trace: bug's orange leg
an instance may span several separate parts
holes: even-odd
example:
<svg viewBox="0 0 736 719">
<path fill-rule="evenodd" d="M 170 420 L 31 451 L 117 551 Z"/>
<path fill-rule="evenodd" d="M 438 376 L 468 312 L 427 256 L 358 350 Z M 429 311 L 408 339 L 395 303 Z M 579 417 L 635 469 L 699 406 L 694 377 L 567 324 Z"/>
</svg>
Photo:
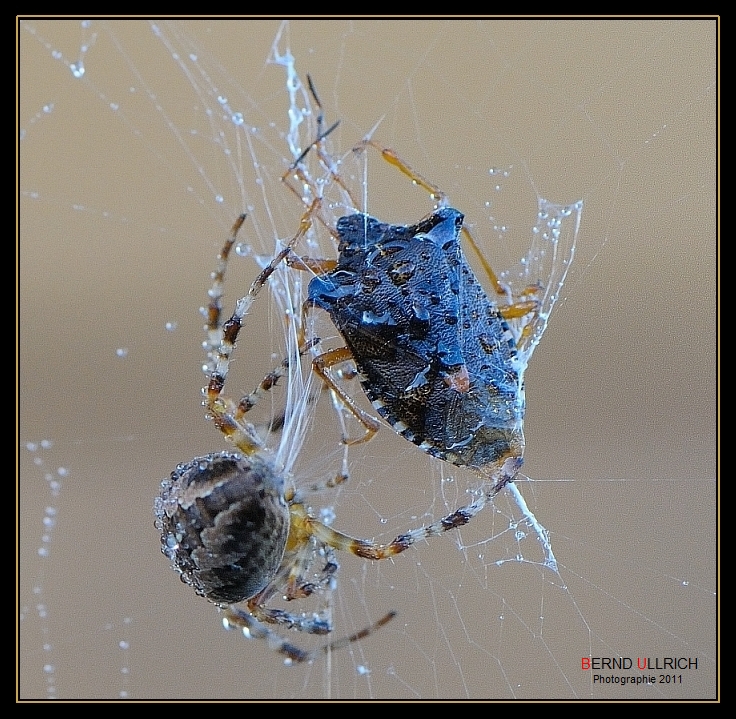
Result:
<svg viewBox="0 0 736 719">
<path fill-rule="evenodd" d="M 325 383 L 331 391 L 335 393 L 347 410 L 361 423 L 365 430 L 365 434 L 361 437 L 356 439 L 343 438 L 343 443 L 351 445 L 367 442 L 377 433 L 381 426 L 381 422 L 357 406 L 355 402 L 334 379 L 329 372 L 330 368 L 342 363 L 353 360 L 353 356 L 347 346 L 330 350 L 314 358 L 312 364 L 314 370 Z"/>
</svg>

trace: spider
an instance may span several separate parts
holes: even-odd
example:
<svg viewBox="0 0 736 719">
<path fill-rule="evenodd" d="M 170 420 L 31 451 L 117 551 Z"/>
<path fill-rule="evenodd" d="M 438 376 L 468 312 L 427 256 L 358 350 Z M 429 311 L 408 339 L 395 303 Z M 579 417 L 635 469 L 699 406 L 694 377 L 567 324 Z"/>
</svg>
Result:
<svg viewBox="0 0 736 719">
<path fill-rule="evenodd" d="M 295 614 L 268 605 L 279 595 L 287 601 L 305 599 L 331 587 L 338 569 L 335 550 L 345 551 L 363 559 L 379 560 L 397 556 L 421 539 L 436 536 L 466 523 L 481 505 L 474 503 L 428 525 L 405 532 L 387 544 L 352 537 L 330 527 L 313 515 L 304 491 L 297 488 L 288 473 L 282 470 L 246 416 L 262 394 L 270 389 L 311 348 L 313 341 L 301 345 L 276 369 L 266 375 L 257 388 L 237 403 L 223 394 L 231 357 L 248 311 L 255 298 L 293 246 L 307 231 L 318 205 L 314 204 L 303 216 L 297 233 L 258 275 L 245 295 L 238 300 L 231 318 L 221 324 L 223 285 L 229 255 L 245 216 L 240 215 L 219 255 L 209 296 L 206 348 L 212 347 L 208 384 L 203 391 L 207 415 L 235 450 L 204 455 L 179 465 L 162 484 L 154 508 L 162 551 L 184 582 L 223 610 L 225 626 L 242 629 L 246 635 L 264 638 L 292 663 L 309 662 L 321 654 L 366 637 L 392 619 L 396 612 L 390 611 L 369 627 L 310 651 L 299 648 L 268 627 L 273 626 L 319 635 L 331 634 L 333 628 L 325 613 Z M 308 492 L 332 488 L 346 479 L 342 476 L 311 486 Z M 316 572 L 310 570 L 318 561 L 322 567 Z"/>
<path fill-rule="evenodd" d="M 208 349 L 210 384 L 204 389 L 209 416 L 238 451 L 222 452 L 201 456 L 179 465 L 163 483 L 154 507 L 155 525 L 161 534 L 161 548 L 182 580 L 223 610 L 225 626 L 239 628 L 249 637 L 263 638 L 290 663 L 310 662 L 319 655 L 366 637 L 392 619 L 396 612 L 390 611 L 369 627 L 308 652 L 272 631 L 268 625 L 277 625 L 323 636 L 332 632 L 331 623 L 320 613 L 298 615 L 265 606 L 278 594 L 289 600 L 305 598 L 331 587 L 338 568 L 332 545 L 321 540 L 311 521 L 326 529 L 326 525 L 311 517 L 304 499 L 264 445 L 254 426 L 244 420 L 244 416 L 256 403 L 259 396 L 273 386 L 287 369 L 287 364 L 265 376 L 260 385 L 236 406 L 220 393 L 234 344 L 243 319 L 254 299 L 285 255 L 283 249 L 253 282 L 247 295 L 238 302 L 234 314 L 227 323 L 221 323 L 224 276 L 230 252 L 246 216 L 240 215 L 218 257 L 207 309 L 207 339 L 203 346 Z M 335 486 L 341 479 L 313 485 L 311 491 Z M 309 228 L 306 214 L 292 243 Z M 315 561 L 321 561 L 321 569 L 308 580 L 307 575 Z M 309 348 L 309 344 L 296 350 L 300 356 Z"/>
<path fill-rule="evenodd" d="M 278 627 L 316 635 L 329 635 L 334 628 L 325 612 L 293 613 L 271 606 L 272 599 L 301 600 L 332 588 L 338 568 L 337 549 L 371 561 L 394 557 L 420 541 L 466 525 L 518 472 L 523 460 L 523 364 L 516 355 L 538 341 L 544 323 L 535 285 L 515 298 L 484 263 L 497 292 L 509 300 L 502 306 L 488 301 L 464 260 L 457 241 L 463 215 L 446 206 L 412 226 L 388 226 L 362 213 L 344 216 L 333 231 L 322 213 L 323 198 L 302 162 L 312 148 L 333 181 L 351 197 L 323 145 L 335 125 L 323 133 L 321 107 L 310 79 L 310 90 L 320 111 L 317 136 L 281 178 L 304 201 L 289 179 L 295 176 L 311 194 L 295 234 L 258 275 L 227 321 L 221 322 L 224 278 L 231 250 L 246 216 L 240 215 L 219 254 L 207 306 L 208 383 L 203 392 L 207 415 L 234 450 L 201 456 L 177 467 L 163 484 L 154 508 L 163 551 L 183 581 L 223 610 L 225 624 L 267 641 L 292 662 L 301 662 L 366 637 L 392 619 L 393 610 L 363 630 L 310 651 L 300 649 L 274 631 Z M 476 464 L 464 458 L 461 445 L 442 448 L 431 435 L 410 434 L 408 418 L 392 399 L 381 378 L 370 378 L 362 351 L 347 339 L 349 326 L 341 307 L 331 312 L 329 292 L 340 293 L 337 275 L 352 270 L 345 266 L 351 251 L 364 248 L 351 232 L 350 225 L 365 228 L 362 237 L 373 259 L 390 255 L 394 245 L 402 250 L 418 240 L 434 245 L 448 269 L 442 280 L 455 296 L 437 295 L 442 310 L 450 309 L 460 287 L 467 292 L 473 287 L 473 302 L 489 314 L 494 336 L 476 335 L 481 354 L 489 345 L 501 360 L 496 368 L 505 377 L 511 406 L 488 459 Z M 246 416 L 255 403 L 311 351 L 316 374 L 366 430 L 362 438 L 343 437 L 344 446 L 368 440 L 378 429 L 381 422 L 360 408 L 336 379 L 345 375 L 334 368 L 352 359 L 373 406 L 401 433 L 435 456 L 478 470 L 493 480 L 476 499 L 435 522 L 403 532 L 387 544 L 356 538 L 332 528 L 313 514 L 306 492 L 332 489 L 347 480 L 347 473 L 305 489 L 296 486 L 289 471 L 274 456 Z M 315 272 L 299 323 L 288 322 L 293 347 L 279 367 L 266 374 L 255 390 L 235 401 L 223 393 L 236 343 L 252 303 L 282 262 L 293 268 Z M 462 397 L 472 390 L 472 365 L 448 345 L 442 357 L 438 344 L 412 347 L 437 376 L 446 389 Z M 316 219 L 342 244 L 340 260 L 323 260 L 298 256 L 293 249 L 310 232 Z M 320 306 L 332 314 L 349 347 L 321 352 L 319 337 L 306 338 L 307 313 Z M 421 303 L 423 287 L 413 288 L 408 281 L 409 294 L 395 304 L 400 309 L 407 296 L 417 324 L 431 330 L 434 316 L 429 305 Z M 383 157 L 444 203 L 445 195 L 420 177 L 391 151 L 366 140 L 357 148 L 378 147 Z M 357 304 L 364 325 L 383 325 L 381 309 Z M 419 410 L 429 410 L 430 401 L 420 395 L 430 370 L 415 372 L 412 390 L 418 390 Z M 287 426 L 304 406 L 288 408 L 278 423 Z M 357 267 L 361 280 L 367 280 L 367 261 L 361 258 Z M 383 353 L 396 349 L 384 340 L 376 345 Z M 479 446 L 473 435 L 465 444 Z M 456 318 L 468 321 L 460 308 Z M 453 420 L 456 405 L 445 416 Z M 513 333 L 507 321 L 516 323 Z"/>
</svg>

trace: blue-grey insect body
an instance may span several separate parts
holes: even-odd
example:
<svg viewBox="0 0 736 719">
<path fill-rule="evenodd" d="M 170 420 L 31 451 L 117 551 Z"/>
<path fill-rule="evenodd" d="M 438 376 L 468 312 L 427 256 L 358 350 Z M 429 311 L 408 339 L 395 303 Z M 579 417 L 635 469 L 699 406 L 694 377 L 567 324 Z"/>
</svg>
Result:
<svg viewBox="0 0 736 719">
<path fill-rule="evenodd" d="M 522 464 L 524 403 L 523 372 L 513 336 L 496 303 L 490 300 L 464 257 L 459 240 L 464 215 L 446 206 L 414 225 L 389 225 L 361 212 L 338 219 L 339 257 L 335 269 L 311 279 L 307 302 L 328 312 L 355 360 L 364 390 L 377 411 L 396 431 L 432 455 L 460 466 L 468 466 L 493 479 L 498 489 L 511 479 Z"/>
</svg>

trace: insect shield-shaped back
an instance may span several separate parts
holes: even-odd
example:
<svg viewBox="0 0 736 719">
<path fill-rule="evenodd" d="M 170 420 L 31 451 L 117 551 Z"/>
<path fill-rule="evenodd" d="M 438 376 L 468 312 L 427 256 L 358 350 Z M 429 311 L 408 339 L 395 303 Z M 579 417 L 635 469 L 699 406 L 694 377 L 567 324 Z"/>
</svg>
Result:
<svg viewBox="0 0 736 719">
<path fill-rule="evenodd" d="M 284 498 L 284 480 L 269 463 L 258 457 L 246 457 L 230 451 L 200 457 L 178 466 L 169 479 L 162 482 L 161 492 L 155 506 L 156 526 L 161 532 L 162 551 L 172 562 L 184 582 L 194 587 L 197 593 L 216 603 L 232 604 L 254 596 L 272 580 L 281 563 L 289 530 L 289 510 Z"/>
<path fill-rule="evenodd" d="M 377 410 L 396 431 L 432 455 L 461 466 L 470 466 L 505 483 L 522 464 L 524 393 L 514 337 L 496 305 L 487 296 L 462 253 L 459 240 L 464 215 L 447 206 L 414 225 L 390 225 L 360 213 L 341 218 L 337 224 L 340 254 L 336 269 L 311 279 L 308 302 L 327 311 L 342 335 L 356 363 L 365 392 Z M 513 468 L 500 469 L 508 457 L 514 458 Z"/>
</svg>

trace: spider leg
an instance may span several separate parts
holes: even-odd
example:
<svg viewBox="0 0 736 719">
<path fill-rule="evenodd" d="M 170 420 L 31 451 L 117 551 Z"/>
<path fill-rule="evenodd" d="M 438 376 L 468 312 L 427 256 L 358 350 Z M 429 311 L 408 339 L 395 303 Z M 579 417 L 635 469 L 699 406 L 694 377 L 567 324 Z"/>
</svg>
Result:
<svg viewBox="0 0 736 719">
<path fill-rule="evenodd" d="M 287 372 L 293 360 L 286 356 L 279 365 L 267 373 L 255 389 L 248 394 L 242 397 L 238 403 L 235 418 L 239 420 L 256 405 L 259 400 L 264 394 L 272 389 Z M 298 354 L 298 358 L 302 358 L 309 350 L 320 341 L 316 338 L 306 342 L 299 347 Z"/>
<path fill-rule="evenodd" d="M 291 360 L 287 357 L 275 368 L 265 375 L 263 379 L 253 391 L 241 398 L 236 407 L 232 409 L 233 418 L 240 426 L 244 426 L 244 415 L 252 409 L 266 392 L 270 391 L 287 372 L 291 364 Z M 332 489 L 346 482 L 349 478 L 347 454 L 344 453 L 341 471 L 335 476 L 321 482 L 311 485 L 309 489 L 312 493 L 327 489 Z M 320 339 L 315 337 L 302 344 L 298 351 L 299 358 L 303 357 L 310 349 L 319 343 Z M 273 418 L 268 427 L 268 432 L 276 432 L 282 429 L 284 420 L 283 413 Z M 341 396 L 337 400 L 343 405 L 342 395 L 347 396 L 342 389 L 338 387 Z M 357 443 L 356 441 L 346 440 L 342 443 L 346 445 Z M 330 378 L 327 384 L 334 385 L 334 380 Z M 357 442 L 367 441 L 368 438 L 360 438 Z M 309 401 L 313 401 L 318 398 L 314 395 Z M 358 412 L 363 412 L 358 407 Z M 375 420 L 377 426 L 378 420 Z"/>
<path fill-rule="evenodd" d="M 230 607 L 224 611 L 223 624 L 226 629 L 240 629 L 247 638 L 266 639 L 270 648 L 283 655 L 293 663 L 300 663 L 307 661 L 311 658 L 312 652 L 304 650 L 288 641 L 265 625 L 257 621 L 251 614 L 237 607 Z"/>
<path fill-rule="evenodd" d="M 342 347 L 319 354 L 311 361 L 315 372 L 338 398 L 341 403 L 365 429 L 364 435 L 356 439 L 343 438 L 343 443 L 349 445 L 357 444 L 369 441 L 380 428 L 380 421 L 360 408 L 332 376 L 329 371 L 332 367 L 352 360 L 352 355 L 347 347 Z M 290 365 L 287 357 L 279 366 L 266 375 L 260 385 L 250 394 L 242 398 L 238 406 L 237 420 L 253 407 L 259 397 L 266 391 L 270 390 L 285 373 Z M 317 273 L 329 271 L 337 265 L 336 261 L 299 257 L 291 253 L 285 257 L 286 264 L 295 269 Z M 303 356 L 307 351 L 319 344 L 321 338 L 315 337 L 307 340 L 301 335 L 299 355 Z M 301 333 L 307 325 L 307 317 L 310 307 L 306 302 L 302 308 Z"/>
<path fill-rule="evenodd" d="M 347 482 L 349 478 L 348 451 L 349 447 L 349 443 L 343 443 L 343 455 L 341 471 L 335 476 L 322 481 L 313 483 L 308 489 L 310 493 L 316 493 L 324 490 L 333 489 Z M 341 402 L 338 397 L 337 402 Z"/>
<path fill-rule="evenodd" d="M 223 328 L 220 323 L 224 290 L 224 277 L 230 253 L 238 232 L 247 216 L 243 213 L 237 219 L 226 242 L 217 257 L 217 265 L 211 276 L 213 282 L 208 294 L 210 300 L 204 313 L 207 319 L 205 327 L 207 338 L 204 345 L 208 352 L 210 373 L 214 370 L 219 348 L 223 340 Z M 285 357 L 279 365 L 266 374 L 257 387 L 238 402 L 234 417 L 235 421 L 241 421 L 244 415 L 254 407 L 263 394 L 271 390 L 286 373 L 291 365 L 291 358 Z M 273 270 L 270 264 L 253 283 L 250 294 L 252 298 L 261 288 Z M 320 340 L 315 339 L 302 343 L 298 352 L 300 359 Z M 280 427 L 277 418 L 268 429 L 276 432 Z M 293 261 L 292 254 L 285 256 L 286 262 Z M 279 262 L 278 257 L 271 263 L 275 266 Z M 298 234 L 292 242 L 302 235 Z"/>
<path fill-rule="evenodd" d="M 306 257 L 302 257 L 291 254 L 286 259 L 286 264 L 295 269 L 311 272 L 316 275 L 332 271 L 337 267 L 337 260 L 322 259 Z"/>
<path fill-rule="evenodd" d="M 286 498 L 290 505 L 291 525 L 285 553 L 278 573 L 264 590 L 248 600 L 248 608 L 259 612 L 279 592 L 286 601 L 305 598 L 328 586 L 339 568 L 333 547 L 320 542 L 310 531 L 310 527 L 303 519 L 307 514 L 300 499 L 287 490 Z M 306 579 L 310 568 L 317 560 L 323 565 L 319 573 L 313 574 L 311 580 Z"/>
<path fill-rule="evenodd" d="M 249 613 L 236 607 L 231 607 L 226 610 L 222 621 L 226 628 L 236 628 L 241 629 L 245 636 L 252 638 L 262 638 L 266 639 L 270 647 L 284 656 L 293 663 L 311 662 L 321 655 L 344 647 L 354 642 L 365 638 L 386 624 L 396 615 L 396 611 L 391 611 L 372 624 L 352 634 L 330 642 L 314 650 L 304 650 L 293 644 L 274 632 L 267 626 L 259 622 Z"/>
<path fill-rule="evenodd" d="M 299 230 L 287 244 L 258 275 L 249 288 L 248 293 L 238 300 L 234 313 L 222 326 L 222 335 L 218 349 L 214 353 L 215 367 L 211 374 L 209 386 L 206 391 L 209 405 L 214 403 L 221 391 L 225 381 L 229 367 L 229 362 L 245 317 L 258 293 L 279 264 L 289 253 L 292 246 L 307 233 L 312 224 L 311 217 L 319 202 L 315 201 L 301 218 Z"/>
<path fill-rule="evenodd" d="M 222 301 L 224 290 L 224 278 L 230 254 L 238 233 L 246 218 L 245 212 L 237 218 L 225 243 L 217 256 L 217 263 L 215 269 L 211 274 L 212 284 L 208 293 L 209 301 L 207 307 L 202 309 L 207 321 L 205 327 L 207 337 L 204 346 L 208 353 L 208 358 L 212 361 L 214 351 L 220 344 L 222 337 L 221 325 Z"/>
<path fill-rule="evenodd" d="M 317 592 L 326 588 L 333 580 L 339 568 L 339 566 L 333 548 L 326 545 L 322 548 L 325 554 L 325 562 L 319 574 L 311 582 L 305 581 L 293 586 L 287 586 L 287 590 L 284 598 L 289 601 L 306 598 Z"/>
<path fill-rule="evenodd" d="M 279 591 L 283 592 L 283 599 L 287 601 L 309 597 L 318 589 L 320 584 L 327 584 L 338 568 L 338 564 L 328 561 L 316 583 L 300 582 L 302 566 L 299 557 L 294 564 L 283 568 L 283 578 L 288 577 L 285 590 L 280 589 L 285 585 L 276 576 L 265 590 L 245 601 L 243 608 L 232 604 L 229 609 L 239 612 L 247 612 L 261 624 L 272 624 L 310 634 L 326 635 L 332 632 L 332 624 L 321 612 L 300 614 L 289 612 L 279 608 L 265 606 Z"/>
<path fill-rule="evenodd" d="M 255 604 L 255 600 L 249 600 L 246 605 L 249 613 L 258 621 L 263 624 L 273 624 L 287 629 L 291 629 L 310 634 L 326 635 L 332 633 L 332 624 L 319 614 L 299 615 L 276 608 L 271 608 Z"/>
<path fill-rule="evenodd" d="M 346 551 L 365 559 L 380 560 L 393 557 L 403 552 L 421 540 L 440 535 L 468 524 L 501 490 L 509 482 L 515 478 L 521 465 L 521 454 L 513 451 L 499 462 L 495 475 L 496 481 L 473 502 L 460 508 L 431 524 L 416 528 L 399 535 L 388 544 L 381 544 L 371 541 L 352 537 L 323 524 L 317 520 L 305 514 L 306 520 L 309 524 L 311 533 L 324 543 L 339 550 Z M 298 508 L 292 506 L 292 513 Z"/>
<path fill-rule="evenodd" d="M 223 434 L 245 454 L 251 454 L 261 449 L 262 443 L 251 425 L 244 425 L 239 419 L 243 414 L 232 401 L 222 396 L 222 392 L 229 368 L 230 360 L 246 315 L 258 293 L 279 264 L 287 255 L 294 244 L 307 233 L 312 223 L 312 216 L 320 203 L 316 199 L 301 218 L 299 229 L 295 235 L 259 274 L 245 295 L 238 300 L 233 315 L 222 325 L 219 345 L 217 349 L 210 352 L 212 364 L 208 386 L 204 389 L 205 403 L 209 415 Z M 217 325 L 219 317 L 222 292 L 222 282 L 229 252 L 242 221 L 239 217 L 229 238 L 218 258 L 218 265 L 213 277 L 214 281 L 213 288 L 215 297 L 211 305 L 211 320 Z"/>
</svg>

